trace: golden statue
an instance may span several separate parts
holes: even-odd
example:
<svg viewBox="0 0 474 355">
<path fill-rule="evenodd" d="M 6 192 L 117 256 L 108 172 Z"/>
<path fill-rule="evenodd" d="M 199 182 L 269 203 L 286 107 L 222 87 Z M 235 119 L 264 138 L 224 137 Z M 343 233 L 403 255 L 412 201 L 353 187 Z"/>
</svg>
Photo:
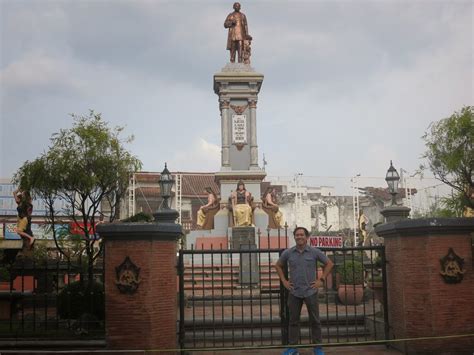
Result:
<svg viewBox="0 0 474 355">
<path fill-rule="evenodd" d="M 251 49 L 251 45 L 252 37 L 250 36 L 249 35 L 245 41 L 244 39 L 243 46 L 243 54 L 242 52 L 243 60 L 244 64 L 250 64 Z"/>
<path fill-rule="evenodd" d="M 262 209 L 269 215 L 269 220 L 268 227 L 272 229 L 276 229 L 281 228 L 283 216 L 276 201 L 276 190 L 272 187 L 268 187 L 265 192 L 262 198 Z"/>
<path fill-rule="evenodd" d="M 240 12 L 241 5 L 237 2 L 233 4 L 234 12 L 230 13 L 227 17 L 224 23 L 224 27 L 229 29 L 228 33 L 227 48 L 230 52 L 230 59 L 231 63 L 235 63 L 236 51 L 238 54 L 238 62 L 241 63 L 243 62 L 243 57 L 244 41 L 253 39 L 248 35 L 248 29 L 246 16 Z M 248 62 L 250 63 L 249 59 L 250 55 L 250 52 L 248 52 Z M 248 46 L 250 46 L 250 42 L 248 42 Z"/>
<path fill-rule="evenodd" d="M 205 190 L 208 194 L 208 203 L 200 207 L 197 214 L 197 224 L 201 229 L 210 230 L 214 228 L 214 217 L 219 210 L 220 205 L 218 199 L 216 195 L 210 187 L 206 187 Z"/>
<path fill-rule="evenodd" d="M 364 214 L 362 210 L 359 210 L 358 224 L 359 228 L 359 240 L 358 244 L 360 245 L 364 245 L 364 243 L 367 239 L 368 232 L 367 231 L 367 225 L 369 221 L 368 217 Z"/>
<path fill-rule="evenodd" d="M 246 190 L 245 185 L 243 181 L 239 181 L 237 185 L 237 190 L 231 193 L 231 199 L 233 213 L 234 223 L 234 227 L 245 226 L 252 226 L 252 207 L 251 205 L 252 201 L 252 197 L 250 192 Z"/>
<path fill-rule="evenodd" d="M 468 206 L 465 206 L 463 212 L 463 217 L 474 217 L 474 209 Z M 473 201 L 474 203 L 474 187 L 472 187 L 468 186 L 466 189 L 467 193 L 466 195 L 468 196 L 472 203 Z"/>
</svg>

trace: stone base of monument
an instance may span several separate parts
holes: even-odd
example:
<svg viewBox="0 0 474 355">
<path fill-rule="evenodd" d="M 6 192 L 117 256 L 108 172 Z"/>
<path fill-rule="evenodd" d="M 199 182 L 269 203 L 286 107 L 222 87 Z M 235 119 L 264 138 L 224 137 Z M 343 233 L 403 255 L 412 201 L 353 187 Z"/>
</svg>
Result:
<svg viewBox="0 0 474 355">
<path fill-rule="evenodd" d="M 247 286 L 258 285 L 260 279 L 258 254 L 255 252 L 244 253 L 243 251 L 254 251 L 257 249 L 256 240 L 256 231 L 255 227 L 234 227 L 232 230 L 231 244 L 233 249 L 242 251 L 239 256 L 239 282 L 241 286 Z"/>
</svg>

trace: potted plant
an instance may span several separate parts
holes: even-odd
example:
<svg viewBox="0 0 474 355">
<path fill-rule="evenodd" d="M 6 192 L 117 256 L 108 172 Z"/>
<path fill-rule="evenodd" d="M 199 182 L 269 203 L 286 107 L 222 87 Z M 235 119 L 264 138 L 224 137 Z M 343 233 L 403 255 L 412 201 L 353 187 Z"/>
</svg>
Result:
<svg viewBox="0 0 474 355">
<path fill-rule="evenodd" d="M 375 274 L 369 278 L 368 281 L 368 286 L 372 291 L 374 294 L 375 299 L 380 302 L 380 303 L 383 307 L 384 302 L 383 297 L 383 279 L 381 274 Z"/>
<path fill-rule="evenodd" d="M 4 266 L 2 266 L 4 265 L 0 266 L 0 290 L 3 291 L 9 291 L 10 285 L 10 273 L 8 269 Z"/>
<path fill-rule="evenodd" d="M 5 256 L 3 251 L 0 251 L 0 290 L 4 291 L 5 290 L 9 291 L 10 287 L 10 273 L 6 263 Z"/>
<path fill-rule="evenodd" d="M 363 293 L 364 271 L 363 266 L 361 262 L 356 260 L 347 260 L 344 264 L 339 266 L 337 270 L 339 274 L 339 279 L 340 281 L 338 289 L 338 295 L 339 299 L 343 304 L 350 305 L 357 305 L 362 303 L 363 297 Z"/>
</svg>

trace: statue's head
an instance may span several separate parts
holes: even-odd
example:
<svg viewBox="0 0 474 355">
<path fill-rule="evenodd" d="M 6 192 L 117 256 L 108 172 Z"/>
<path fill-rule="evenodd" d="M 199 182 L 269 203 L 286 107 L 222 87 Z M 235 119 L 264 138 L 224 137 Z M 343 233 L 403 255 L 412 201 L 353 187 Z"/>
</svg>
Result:
<svg viewBox="0 0 474 355">
<path fill-rule="evenodd" d="M 237 12 L 239 12 L 241 8 L 241 6 L 239 2 L 235 2 L 233 5 L 233 9 Z"/>
<path fill-rule="evenodd" d="M 210 187 L 206 187 L 205 190 L 206 192 L 212 194 L 213 192 L 212 188 Z"/>
<path fill-rule="evenodd" d="M 245 190 L 245 185 L 243 181 L 241 179 L 237 184 L 237 190 L 241 190 L 239 191 Z"/>
</svg>

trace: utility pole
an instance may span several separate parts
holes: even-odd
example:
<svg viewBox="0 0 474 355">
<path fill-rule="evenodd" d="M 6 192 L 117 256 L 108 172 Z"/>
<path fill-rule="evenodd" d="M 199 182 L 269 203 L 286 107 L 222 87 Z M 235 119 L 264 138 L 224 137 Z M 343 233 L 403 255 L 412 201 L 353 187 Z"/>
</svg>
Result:
<svg viewBox="0 0 474 355">
<path fill-rule="evenodd" d="M 128 207 L 128 217 L 135 215 L 135 205 L 136 207 L 135 200 L 135 196 L 136 184 L 135 173 L 133 173 L 130 178 L 128 193 L 129 206 Z"/>
<path fill-rule="evenodd" d="M 353 194 L 353 224 L 354 228 L 353 239 L 354 246 L 357 246 L 358 240 L 358 229 L 359 207 L 359 191 L 357 178 L 361 176 L 358 174 L 352 178 L 351 179 Z"/>
<path fill-rule="evenodd" d="M 400 171 L 402 186 L 405 190 L 405 205 L 410 208 L 410 215 L 411 215 L 413 210 L 412 207 L 412 199 L 411 188 L 408 187 L 408 180 L 407 175 L 408 177 L 408 171 L 404 170 L 406 169 L 401 168 Z"/>
</svg>

